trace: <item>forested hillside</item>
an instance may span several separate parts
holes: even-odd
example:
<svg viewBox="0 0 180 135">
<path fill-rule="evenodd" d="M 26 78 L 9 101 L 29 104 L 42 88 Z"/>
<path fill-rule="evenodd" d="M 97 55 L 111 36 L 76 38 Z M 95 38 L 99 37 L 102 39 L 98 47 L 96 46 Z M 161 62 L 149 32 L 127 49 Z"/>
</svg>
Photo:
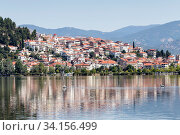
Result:
<svg viewBox="0 0 180 135">
<path fill-rule="evenodd" d="M 36 35 L 36 30 L 35 30 L 31 33 L 29 29 L 26 27 L 16 27 L 16 23 L 14 22 L 9 18 L 4 18 L 4 20 L 1 16 L 0 19 L 0 44 L 9 45 L 17 46 L 20 50 L 21 49 L 24 47 L 24 40 L 31 39 L 35 39 Z"/>
</svg>

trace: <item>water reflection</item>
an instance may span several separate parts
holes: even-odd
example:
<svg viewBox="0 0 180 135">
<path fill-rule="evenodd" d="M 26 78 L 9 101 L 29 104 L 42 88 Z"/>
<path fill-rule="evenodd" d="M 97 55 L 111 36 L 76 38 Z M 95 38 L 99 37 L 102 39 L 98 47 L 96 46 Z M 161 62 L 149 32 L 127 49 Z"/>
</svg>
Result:
<svg viewBox="0 0 180 135">
<path fill-rule="evenodd" d="M 180 102 L 180 81 L 180 76 L 170 76 L 107 76 L 69 77 L 65 78 L 57 77 L 36 77 L 32 76 L 24 77 L 0 77 L 0 119 L 180 119 L 180 109 L 178 109 Z M 165 84 L 166 88 L 160 88 L 160 84 Z M 65 84 L 67 88 L 64 92 L 63 87 Z"/>
</svg>

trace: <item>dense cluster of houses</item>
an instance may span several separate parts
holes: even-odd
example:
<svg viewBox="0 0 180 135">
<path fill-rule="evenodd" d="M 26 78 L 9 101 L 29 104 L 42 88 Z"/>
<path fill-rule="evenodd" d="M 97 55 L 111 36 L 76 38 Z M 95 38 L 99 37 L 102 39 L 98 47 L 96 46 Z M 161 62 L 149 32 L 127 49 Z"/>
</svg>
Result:
<svg viewBox="0 0 180 135">
<path fill-rule="evenodd" d="M 176 65 L 180 64 L 180 55 L 176 56 L 172 55 L 165 59 L 161 57 L 156 58 L 156 49 L 150 49 L 145 52 L 142 47 L 136 47 L 127 43 L 124 43 L 120 41 L 114 42 L 110 40 L 104 40 L 100 38 L 87 37 L 75 37 L 77 38 L 69 37 L 59 37 L 55 34 L 51 35 L 40 34 L 36 40 L 29 40 L 25 41 L 25 48 L 20 52 L 18 57 L 23 63 L 27 65 L 29 71 L 33 66 L 43 62 L 45 66 L 50 67 L 50 66 L 55 67 L 56 65 L 60 65 L 78 68 L 85 68 L 89 70 L 103 66 L 109 68 L 110 66 L 114 66 L 119 65 L 123 67 L 130 65 L 134 66 L 136 69 L 141 68 L 141 69 L 146 68 L 167 68 L 172 62 Z M 38 60 L 29 56 L 33 53 L 39 55 L 40 59 Z M 17 50 L 17 47 L 9 46 L 9 47 L 13 52 Z M 56 57 L 55 53 L 60 57 Z M 114 60 L 108 56 L 115 58 Z M 138 56 L 136 55 L 138 51 Z"/>
</svg>

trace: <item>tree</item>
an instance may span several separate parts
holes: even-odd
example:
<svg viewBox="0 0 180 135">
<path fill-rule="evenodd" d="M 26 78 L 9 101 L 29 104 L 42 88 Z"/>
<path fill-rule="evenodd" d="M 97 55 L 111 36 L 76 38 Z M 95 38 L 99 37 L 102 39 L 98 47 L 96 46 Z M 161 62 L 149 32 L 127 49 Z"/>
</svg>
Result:
<svg viewBox="0 0 180 135">
<path fill-rule="evenodd" d="M 4 74 L 4 70 L 3 61 L 1 61 L 0 64 L 0 75 L 3 74 Z"/>
<path fill-rule="evenodd" d="M 4 55 L 0 53 L 0 60 L 1 62 L 4 57 L 2 56 Z"/>
<path fill-rule="evenodd" d="M 10 52 L 10 48 L 8 46 L 4 46 L 4 50 L 7 54 L 8 53 Z"/>
<path fill-rule="evenodd" d="M 81 74 L 84 75 L 89 75 L 90 71 L 85 68 L 82 68 L 81 70 Z"/>
<path fill-rule="evenodd" d="M 134 71 L 135 70 L 134 66 L 130 65 L 129 65 L 123 70 L 126 71 Z"/>
<path fill-rule="evenodd" d="M 54 67 L 49 67 L 49 72 L 50 74 L 54 74 L 55 72 L 55 71 Z"/>
<path fill-rule="evenodd" d="M 39 48 L 35 47 L 35 51 L 38 51 L 38 49 Z"/>
<path fill-rule="evenodd" d="M 19 60 L 17 60 L 15 66 L 15 73 L 21 74 L 24 70 L 24 67 L 21 61 Z"/>
<path fill-rule="evenodd" d="M 48 67 L 44 67 L 44 74 L 46 75 L 48 72 Z"/>
<path fill-rule="evenodd" d="M 93 69 L 89 72 L 94 75 L 96 72 L 96 71 L 97 70 Z"/>
<path fill-rule="evenodd" d="M 165 55 L 165 54 L 163 50 L 161 50 L 160 54 L 161 52 L 161 57 L 163 57 L 164 59 Z"/>
<path fill-rule="evenodd" d="M 167 57 L 171 55 L 171 54 L 167 49 L 166 54 L 166 58 L 169 58 Z"/>
<path fill-rule="evenodd" d="M 82 40 L 80 40 L 80 46 L 83 47 L 84 45 Z"/>
<path fill-rule="evenodd" d="M 140 69 L 138 69 L 137 72 L 138 74 L 142 74 L 142 70 Z"/>
<path fill-rule="evenodd" d="M 20 45 L 20 46 L 21 51 L 24 47 L 24 37 L 22 36 L 21 44 Z"/>
<path fill-rule="evenodd" d="M 55 68 L 56 73 L 61 73 L 65 71 L 65 68 L 64 67 L 60 65 L 56 65 Z"/>
<path fill-rule="evenodd" d="M 180 66 L 178 65 L 177 64 L 176 71 L 180 71 Z"/>
<path fill-rule="evenodd" d="M 148 71 L 145 67 L 142 71 L 144 73 L 148 73 Z"/>
<path fill-rule="evenodd" d="M 161 55 L 160 51 L 157 50 L 156 53 L 156 57 L 158 57 L 156 58 L 161 57 Z"/>
<path fill-rule="evenodd" d="M 2 17 L 0 15 L 0 27 L 4 27 L 4 21 Z"/>
<path fill-rule="evenodd" d="M 30 72 L 33 74 L 39 74 L 39 68 L 37 64 L 35 67 L 34 65 Z"/>
<path fill-rule="evenodd" d="M 44 70 L 45 68 L 43 63 L 40 63 L 38 66 L 38 71 L 39 69 L 38 73 L 40 74 L 43 74 L 44 72 Z"/>
<path fill-rule="evenodd" d="M 75 67 L 70 67 L 69 71 L 72 72 L 76 71 L 75 70 Z"/>
<path fill-rule="evenodd" d="M 118 67 L 116 66 L 110 66 L 109 69 L 109 71 L 116 72 L 118 71 Z"/>
<path fill-rule="evenodd" d="M 150 69 L 152 70 L 150 71 L 155 73 L 156 71 L 157 70 L 153 67 Z"/>
<path fill-rule="evenodd" d="M 113 53 L 112 55 L 111 53 L 109 56 L 110 59 L 113 59 L 114 57 Z"/>
<path fill-rule="evenodd" d="M 140 53 L 139 49 L 136 53 L 137 58 L 138 57 L 142 57 L 142 55 L 140 55 Z"/>
<path fill-rule="evenodd" d="M 135 42 L 133 40 L 133 50 L 135 47 Z"/>
<path fill-rule="evenodd" d="M 33 41 L 36 37 L 36 33 L 37 35 L 36 30 L 33 30 L 32 34 L 31 35 L 31 39 L 33 39 Z"/>
<path fill-rule="evenodd" d="M 14 68 L 12 64 L 12 62 L 9 58 L 7 59 L 3 62 L 4 70 L 4 74 L 9 75 L 13 73 L 14 72 Z"/>
<path fill-rule="evenodd" d="M 159 51 L 157 49 L 156 54 L 157 59 L 158 57 L 169 58 L 167 57 L 171 55 L 171 53 L 167 50 L 165 54 L 163 50 Z"/>
<path fill-rule="evenodd" d="M 90 52 L 90 54 L 89 52 L 90 58 L 95 58 L 95 53 L 94 52 Z"/>
<path fill-rule="evenodd" d="M 124 51 L 123 49 L 122 53 L 126 53 L 125 49 Z"/>
<path fill-rule="evenodd" d="M 22 72 L 23 74 L 27 74 L 28 72 L 26 64 L 25 66 L 24 64 Z"/>
</svg>

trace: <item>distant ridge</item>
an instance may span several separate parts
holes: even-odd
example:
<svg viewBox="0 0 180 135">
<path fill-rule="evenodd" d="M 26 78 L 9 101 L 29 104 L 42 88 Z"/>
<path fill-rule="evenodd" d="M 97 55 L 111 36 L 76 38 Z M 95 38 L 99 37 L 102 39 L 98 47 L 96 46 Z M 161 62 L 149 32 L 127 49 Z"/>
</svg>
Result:
<svg viewBox="0 0 180 135">
<path fill-rule="evenodd" d="M 147 49 L 150 48 L 162 49 L 169 50 L 173 53 L 176 54 L 180 54 L 180 21 L 174 21 L 168 23 L 153 27 L 153 28 L 148 29 L 135 33 L 122 37 L 121 39 L 126 42 L 130 42 L 135 41 L 138 45 L 142 46 Z"/>
<path fill-rule="evenodd" d="M 49 29 L 33 25 L 29 25 L 28 24 L 24 25 L 20 25 L 20 27 L 26 27 L 30 29 L 36 29 L 38 33 L 53 34 L 57 34 L 59 36 L 74 36 L 72 37 L 81 36 L 89 36 L 98 37 L 98 36 L 103 34 L 103 32 L 95 30 L 84 30 L 72 27 L 67 27 L 55 29 Z"/>
<path fill-rule="evenodd" d="M 98 37 L 106 39 L 110 39 L 111 40 L 125 36 L 144 30 L 157 26 L 158 25 L 141 26 L 128 26 L 121 29 L 116 30 L 111 32 L 104 32 L 96 30 L 84 30 L 72 27 L 67 27 L 55 29 L 49 29 L 33 25 L 25 24 L 24 25 L 20 25 L 20 27 L 26 27 L 33 30 L 36 29 L 38 33 L 52 34 L 56 34 L 60 36 L 75 36 L 73 37 L 79 36 L 83 36 L 87 37 L 91 36 L 94 37 Z"/>
</svg>

